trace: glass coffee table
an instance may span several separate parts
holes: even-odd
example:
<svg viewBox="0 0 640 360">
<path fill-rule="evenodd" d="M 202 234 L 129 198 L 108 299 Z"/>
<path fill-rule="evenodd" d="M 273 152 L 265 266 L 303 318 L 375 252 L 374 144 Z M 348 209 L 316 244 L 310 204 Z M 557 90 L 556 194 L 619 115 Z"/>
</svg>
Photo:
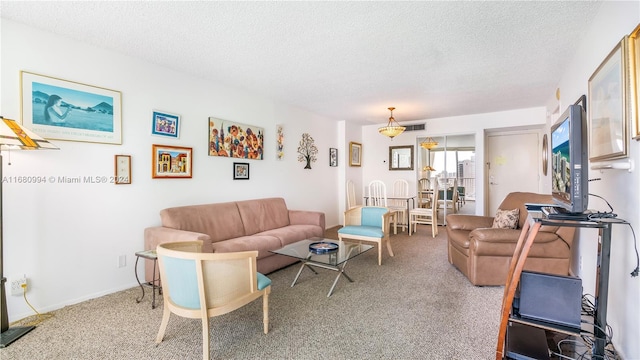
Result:
<svg viewBox="0 0 640 360">
<path fill-rule="evenodd" d="M 369 245 L 319 238 L 313 238 L 292 243 L 282 248 L 271 252 L 277 254 L 292 257 L 300 260 L 302 264 L 291 286 L 295 285 L 303 269 L 307 267 L 316 274 L 318 274 L 313 267 L 319 267 L 339 272 L 338 273 L 329 291 L 327 297 L 331 296 L 336 285 L 341 276 L 346 277 L 350 282 L 354 281 L 345 273 L 344 268 L 349 260 L 373 248 L 373 246 Z M 315 244 L 313 250 L 309 247 L 313 244 Z"/>
</svg>

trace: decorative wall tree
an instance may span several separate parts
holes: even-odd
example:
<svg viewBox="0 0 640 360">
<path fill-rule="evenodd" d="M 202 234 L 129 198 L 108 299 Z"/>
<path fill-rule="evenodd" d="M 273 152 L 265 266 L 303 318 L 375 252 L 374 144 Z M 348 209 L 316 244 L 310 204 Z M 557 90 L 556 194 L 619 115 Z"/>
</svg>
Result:
<svg viewBox="0 0 640 360">
<path fill-rule="evenodd" d="M 317 157 L 318 150 L 314 143 L 314 139 L 307 133 L 303 133 L 302 138 L 299 144 L 298 151 L 298 161 L 302 162 L 306 161 L 306 165 L 303 169 L 311 169 L 311 162 L 315 162 L 317 160 L 316 155 Z"/>
</svg>

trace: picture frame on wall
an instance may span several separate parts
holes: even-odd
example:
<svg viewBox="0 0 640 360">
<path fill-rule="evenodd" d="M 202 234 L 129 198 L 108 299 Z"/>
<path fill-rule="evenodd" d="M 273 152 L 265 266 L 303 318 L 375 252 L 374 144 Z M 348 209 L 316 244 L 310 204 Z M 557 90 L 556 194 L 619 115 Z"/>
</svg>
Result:
<svg viewBox="0 0 640 360">
<path fill-rule="evenodd" d="M 109 89 L 29 72 L 20 71 L 21 90 L 22 124 L 37 134 L 45 138 L 50 139 L 109 144 L 122 144 L 122 101 L 121 92 Z"/>
<path fill-rule="evenodd" d="M 640 67 L 640 23 L 629 36 L 630 69 L 630 73 L 632 77 L 630 80 L 630 86 L 631 92 L 629 101 L 631 102 L 631 114 L 634 126 L 633 138 L 636 140 L 640 140 Z"/>
<path fill-rule="evenodd" d="M 152 117 L 152 135 L 168 137 L 179 139 L 180 116 L 178 115 L 160 111 L 155 111 L 154 109 Z"/>
<path fill-rule="evenodd" d="M 627 130 L 628 118 L 628 111 L 627 96 L 629 92 L 629 77 L 627 59 L 627 50 L 628 36 L 625 36 L 614 48 L 596 70 L 588 81 L 589 101 L 588 109 L 589 113 L 589 161 L 599 161 L 623 158 L 628 156 L 628 134 Z"/>
<path fill-rule="evenodd" d="M 249 180 L 249 163 L 235 163 L 234 161 L 233 166 L 233 179 L 236 180 Z"/>
<path fill-rule="evenodd" d="M 131 155 L 115 155 L 115 161 L 114 159 L 115 164 L 114 183 L 117 184 L 131 184 Z"/>
<path fill-rule="evenodd" d="M 192 148 L 188 147 L 183 147 L 152 144 L 152 178 L 192 178 Z"/>
<path fill-rule="evenodd" d="M 231 157 L 234 158 L 246 159 L 263 160 L 264 144 L 264 129 L 260 127 L 209 117 L 208 152 L 209 156 Z"/>
<path fill-rule="evenodd" d="M 338 165 L 338 149 L 336 148 L 330 148 L 329 151 L 329 166 L 332 167 L 337 167 Z"/>
<path fill-rule="evenodd" d="M 360 143 L 354 142 L 350 142 L 349 147 L 349 165 L 358 167 L 361 166 L 362 154 L 362 144 Z"/>
</svg>

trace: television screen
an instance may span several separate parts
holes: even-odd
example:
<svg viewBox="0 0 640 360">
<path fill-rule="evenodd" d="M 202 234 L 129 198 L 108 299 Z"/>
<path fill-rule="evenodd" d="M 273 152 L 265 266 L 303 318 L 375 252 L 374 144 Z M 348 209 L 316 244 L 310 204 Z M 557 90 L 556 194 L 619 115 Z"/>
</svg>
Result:
<svg viewBox="0 0 640 360">
<path fill-rule="evenodd" d="M 570 213 L 581 213 L 587 210 L 588 190 L 588 181 L 587 172 L 588 166 L 586 132 L 586 125 L 581 105 L 571 105 L 551 128 L 552 172 L 552 193 L 554 204 Z"/>
</svg>

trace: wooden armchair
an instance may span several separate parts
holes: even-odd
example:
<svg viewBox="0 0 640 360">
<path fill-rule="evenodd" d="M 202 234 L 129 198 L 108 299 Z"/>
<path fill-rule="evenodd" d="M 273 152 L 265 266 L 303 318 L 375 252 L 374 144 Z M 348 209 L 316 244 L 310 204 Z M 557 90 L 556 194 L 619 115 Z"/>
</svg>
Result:
<svg viewBox="0 0 640 360">
<path fill-rule="evenodd" d="M 341 242 L 344 238 L 376 243 L 378 246 L 378 264 L 381 265 L 382 261 L 382 244 L 385 243 L 390 256 L 394 256 L 389 238 L 389 232 L 391 220 L 394 215 L 385 207 L 365 207 L 360 206 L 347 210 L 344 214 L 344 226 L 338 230 L 338 237 Z"/>
<path fill-rule="evenodd" d="M 163 289 L 164 309 L 162 322 L 155 343 L 162 342 L 171 313 L 188 318 L 202 319 L 203 359 L 210 359 L 209 342 L 209 318 L 231 312 L 263 296 L 263 318 L 264 334 L 268 333 L 268 298 L 271 288 L 271 280 L 256 271 L 257 251 L 222 253 L 201 253 L 202 241 L 164 243 L 157 246 L 158 262 Z"/>
</svg>

